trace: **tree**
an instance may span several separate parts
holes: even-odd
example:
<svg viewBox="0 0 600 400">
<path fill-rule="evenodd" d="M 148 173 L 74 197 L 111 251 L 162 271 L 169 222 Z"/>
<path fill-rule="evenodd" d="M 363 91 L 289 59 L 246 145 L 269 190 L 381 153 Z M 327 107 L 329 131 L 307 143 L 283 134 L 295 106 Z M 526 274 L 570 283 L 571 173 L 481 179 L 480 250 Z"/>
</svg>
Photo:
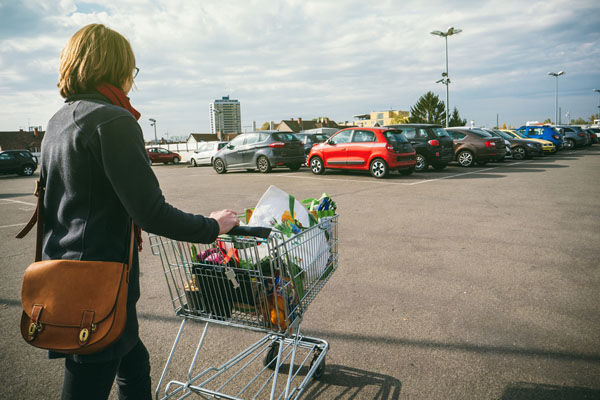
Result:
<svg viewBox="0 0 600 400">
<path fill-rule="evenodd" d="M 456 107 L 455 106 L 451 116 L 449 120 L 449 127 L 460 126 L 466 126 L 467 122 L 467 120 L 465 119 L 461 119 L 458 111 Z"/>
<path fill-rule="evenodd" d="M 590 121 L 587 121 L 581 117 L 576 119 L 571 120 L 570 124 L 573 125 L 584 125 L 588 123 Z"/>
<path fill-rule="evenodd" d="M 268 130 L 270 127 L 270 123 L 268 122 L 264 122 L 261 127 L 260 130 Z"/>
<path fill-rule="evenodd" d="M 440 101 L 439 97 L 430 91 L 420 97 L 416 104 L 410 109 L 409 123 L 421 123 L 442 124 L 446 117 L 445 109 L 445 105 L 443 101 Z"/>
<path fill-rule="evenodd" d="M 403 124 L 408 122 L 410 118 L 411 117 L 406 117 L 401 115 L 397 115 L 392 118 L 392 123 L 395 124 Z"/>
<path fill-rule="evenodd" d="M 552 122 L 551 118 L 548 118 L 542 123 L 547 124 L 551 124 Z"/>
</svg>

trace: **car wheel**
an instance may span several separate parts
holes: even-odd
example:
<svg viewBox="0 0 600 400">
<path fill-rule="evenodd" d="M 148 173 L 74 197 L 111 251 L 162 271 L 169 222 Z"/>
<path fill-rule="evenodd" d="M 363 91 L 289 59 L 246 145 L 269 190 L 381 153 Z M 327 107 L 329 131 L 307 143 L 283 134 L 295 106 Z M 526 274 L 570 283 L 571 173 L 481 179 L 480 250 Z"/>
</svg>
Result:
<svg viewBox="0 0 600 400">
<path fill-rule="evenodd" d="M 270 172 L 272 168 L 269 161 L 267 157 L 263 156 L 260 156 L 257 160 L 257 166 L 258 170 L 262 173 L 266 173 Z"/>
<path fill-rule="evenodd" d="M 575 141 L 572 139 L 567 139 L 565 144 L 565 148 L 569 150 L 574 149 L 575 147 Z"/>
<path fill-rule="evenodd" d="M 191 160 L 191 164 L 194 168 L 195 167 L 198 165 L 195 159 L 192 158 Z"/>
<path fill-rule="evenodd" d="M 459 164 L 463 167 L 471 167 L 474 165 L 474 161 L 473 154 L 469 151 L 464 150 L 466 151 L 461 151 L 457 156 L 457 160 Z"/>
<path fill-rule="evenodd" d="M 428 165 L 426 158 L 421 154 L 416 153 L 416 160 L 415 171 L 419 172 L 423 171 L 427 169 Z"/>
<path fill-rule="evenodd" d="M 222 174 L 226 172 L 226 168 L 223 160 L 219 158 L 218 158 L 214 160 L 214 162 L 213 167 L 218 174 Z"/>
<path fill-rule="evenodd" d="M 526 158 L 527 154 L 526 155 L 526 150 L 522 147 L 520 146 L 518 146 L 513 149 L 512 150 L 512 155 L 513 159 L 518 160 L 522 160 Z"/>
<path fill-rule="evenodd" d="M 413 168 L 406 169 L 402 170 L 399 170 L 399 173 L 404 176 L 408 176 L 412 174 L 415 170 L 414 166 Z"/>
<path fill-rule="evenodd" d="M 175 164 L 178 164 L 180 160 L 178 157 L 174 157 L 172 161 L 174 165 Z"/>
<path fill-rule="evenodd" d="M 317 175 L 323 174 L 325 171 L 324 165 L 322 160 L 320 157 L 314 156 L 310 161 L 310 167 L 312 172 Z"/>
<path fill-rule="evenodd" d="M 370 165 L 369 169 L 372 176 L 378 179 L 380 179 L 385 178 L 388 174 L 389 171 L 387 163 L 382 159 L 380 158 L 375 158 L 370 164 Z"/>
<path fill-rule="evenodd" d="M 433 163 L 432 166 L 435 169 L 433 170 L 439 171 L 443 170 L 447 165 L 448 164 L 443 164 Z"/>
<path fill-rule="evenodd" d="M 34 174 L 35 168 L 31 165 L 24 165 L 21 170 L 21 174 L 25 176 L 30 176 Z"/>
<path fill-rule="evenodd" d="M 297 163 L 295 164 L 291 164 L 287 166 L 289 167 L 291 171 L 298 171 L 300 169 L 301 165 L 302 164 Z"/>
</svg>

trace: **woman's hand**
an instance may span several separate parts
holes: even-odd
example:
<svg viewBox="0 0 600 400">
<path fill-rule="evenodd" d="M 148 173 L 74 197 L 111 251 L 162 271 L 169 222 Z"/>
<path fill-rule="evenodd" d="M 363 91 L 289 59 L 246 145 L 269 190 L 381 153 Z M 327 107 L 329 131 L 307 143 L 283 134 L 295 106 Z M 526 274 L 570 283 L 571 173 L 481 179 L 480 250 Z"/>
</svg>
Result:
<svg viewBox="0 0 600 400">
<path fill-rule="evenodd" d="M 225 209 L 218 211 L 212 212 L 209 217 L 214 219 L 218 222 L 219 226 L 219 234 L 223 234 L 227 233 L 234 227 L 240 225 L 240 221 L 237 216 L 236 212 L 232 210 Z"/>
</svg>

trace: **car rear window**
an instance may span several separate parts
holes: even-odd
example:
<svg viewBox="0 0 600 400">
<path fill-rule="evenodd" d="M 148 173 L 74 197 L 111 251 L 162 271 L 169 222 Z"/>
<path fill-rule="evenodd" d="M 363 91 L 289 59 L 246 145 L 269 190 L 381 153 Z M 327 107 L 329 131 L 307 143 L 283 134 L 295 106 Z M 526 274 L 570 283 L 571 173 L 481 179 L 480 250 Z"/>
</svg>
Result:
<svg viewBox="0 0 600 400">
<path fill-rule="evenodd" d="M 298 137 L 295 134 L 291 133 L 275 133 L 274 135 L 273 133 L 273 138 L 278 141 L 287 142 L 289 142 L 300 141 Z"/>
<path fill-rule="evenodd" d="M 432 128 L 433 131 L 436 137 L 449 137 L 449 135 L 447 131 L 445 129 L 441 128 Z"/>
<path fill-rule="evenodd" d="M 481 130 L 473 129 L 469 131 L 480 137 L 486 138 L 491 137 L 493 137 L 493 135 L 487 132 Z"/>
<path fill-rule="evenodd" d="M 402 131 L 398 130 L 389 130 L 383 132 L 384 136 L 389 143 L 407 143 L 409 142 L 407 138 L 403 135 Z"/>
</svg>

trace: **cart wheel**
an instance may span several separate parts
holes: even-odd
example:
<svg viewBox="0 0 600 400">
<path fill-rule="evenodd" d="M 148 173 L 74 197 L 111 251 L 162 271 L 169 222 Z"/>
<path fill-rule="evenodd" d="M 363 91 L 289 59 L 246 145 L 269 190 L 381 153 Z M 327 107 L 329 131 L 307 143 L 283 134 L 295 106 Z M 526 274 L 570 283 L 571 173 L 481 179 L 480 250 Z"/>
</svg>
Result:
<svg viewBox="0 0 600 400">
<path fill-rule="evenodd" d="M 325 358 L 324 358 L 316 369 L 313 375 L 313 379 L 319 379 L 323 376 L 325 367 Z M 318 355 L 315 355 L 312 361 L 311 362 L 310 367 L 311 369 L 315 361 L 318 357 Z"/>
<path fill-rule="evenodd" d="M 274 370 L 276 366 L 276 362 L 273 362 L 277 357 L 279 349 L 279 345 L 278 342 L 273 342 L 270 346 L 270 348 L 265 357 L 262 363 L 270 369 Z"/>
</svg>

